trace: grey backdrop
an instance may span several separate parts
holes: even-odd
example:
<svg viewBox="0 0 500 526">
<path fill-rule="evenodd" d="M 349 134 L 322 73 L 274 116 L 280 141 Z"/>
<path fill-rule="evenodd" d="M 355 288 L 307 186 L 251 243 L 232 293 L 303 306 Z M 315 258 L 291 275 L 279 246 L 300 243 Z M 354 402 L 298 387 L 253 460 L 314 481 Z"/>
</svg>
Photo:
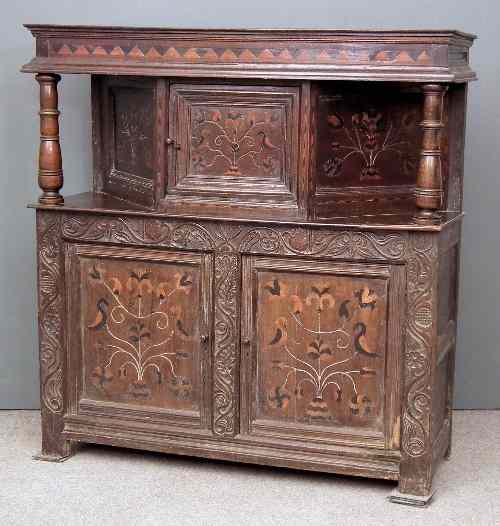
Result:
<svg viewBox="0 0 500 526">
<path fill-rule="evenodd" d="M 498 273 L 500 251 L 497 203 L 500 190 L 500 144 L 499 139 L 500 105 L 497 94 L 500 83 L 500 70 L 498 54 L 500 5 L 494 0 L 459 1 L 447 0 L 283 0 L 279 1 L 255 0 L 240 3 L 234 0 L 184 0 L 178 1 L 100 0 L 43 2 L 18 0 L 2 4 L 0 78 L 0 162 L 2 167 L 0 201 L 0 371 L 0 408 L 38 408 L 38 370 L 35 298 L 34 212 L 24 206 L 37 197 L 36 168 L 38 133 L 37 85 L 32 76 L 19 74 L 18 68 L 31 58 L 34 50 L 32 36 L 22 27 L 22 23 L 137 25 L 206 27 L 407 28 L 439 28 L 460 29 L 479 34 L 471 54 L 471 62 L 481 79 L 470 86 L 465 171 L 465 208 L 468 213 L 464 224 L 462 263 L 459 338 L 456 379 L 456 408 L 500 408 L 500 354 L 497 347 L 500 337 L 500 280 Z M 91 170 L 89 87 L 88 77 L 65 76 L 60 84 L 61 120 L 61 137 L 65 178 L 64 195 L 88 189 Z"/>
</svg>

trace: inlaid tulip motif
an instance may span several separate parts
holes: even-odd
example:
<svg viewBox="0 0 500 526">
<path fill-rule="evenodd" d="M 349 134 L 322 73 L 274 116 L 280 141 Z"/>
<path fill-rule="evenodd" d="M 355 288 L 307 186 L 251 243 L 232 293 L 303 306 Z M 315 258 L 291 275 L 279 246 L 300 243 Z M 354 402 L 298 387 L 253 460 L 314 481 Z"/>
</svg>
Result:
<svg viewBox="0 0 500 526">
<path fill-rule="evenodd" d="M 277 139 L 281 134 L 280 124 L 281 120 L 281 113 L 274 111 L 250 110 L 245 108 L 237 109 L 223 107 L 212 109 L 200 107 L 194 111 L 191 143 L 192 147 L 191 162 L 194 169 L 200 173 L 206 173 L 216 166 L 224 169 L 224 174 L 230 176 L 255 175 L 261 172 L 270 175 L 277 175 L 281 172 L 283 159 L 283 145 Z"/>
<path fill-rule="evenodd" d="M 382 155 L 392 154 L 399 160 L 401 171 L 406 174 L 416 169 L 416 160 L 409 154 L 410 138 L 413 134 L 417 123 L 416 115 L 410 111 L 399 115 L 387 115 L 373 107 L 369 107 L 352 115 L 348 124 L 340 115 L 333 113 L 327 116 L 328 127 L 334 139 L 331 143 L 331 155 L 323 164 L 323 170 L 326 176 L 332 178 L 337 178 L 341 176 L 345 163 L 352 157 L 356 157 L 361 160 L 360 182 L 366 181 L 383 182 L 383 176 L 379 168 L 379 161 Z"/>
<path fill-rule="evenodd" d="M 116 377 L 122 380 L 129 380 L 128 394 L 135 399 L 148 399 L 151 394 L 151 381 L 161 384 L 167 383 L 170 391 L 176 398 L 187 399 L 191 396 L 192 385 L 190 379 L 179 374 L 177 370 L 181 360 L 188 360 L 192 358 L 189 345 L 185 348 L 179 347 L 178 342 L 189 342 L 192 338 L 191 329 L 182 318 L 182 311 L 176 301 L 181 295 L 190 293 L 193 282 L 192 276 L 187 272 L 177 272 L 172 274 L 168 280 L 160 280 L 151 269 L 138 266 L 130 269 L 124 277 L 108 276 L 105 268 L 94 263 L 88 271 L 89 284 L 99 291 L 94 317 L 87 325 L 86 330 L 100 335 L 98 347 L 106 358 L 104 362 L 95 367 L 91 374 L 91 382 L 104 393 Z M 172 343 L 175 334 L 177 346 Z"/>
<path fill-rule="evenodd" d="M 262 287 L 266 301 L 273 302 L 279 299 L 286 305 L 287 315 L 275 319 L 264 351 L 271 354 L 272 374 L 273 382 L 266 394 L 267 404 L 274 410 L 287 412 L 293 400 L 308 399 L 302 419 L 309 422 L 335 420 L 335 407 L 328 407 L 332 399 L 339 404 L 346 403 L 352 417 L 369 417 L 373 411 L 373 401 L 368 394 L 377 374 L 378 360 L 383 354 L 369 338 L 370 320 L 376 320 L 380 296 L 367 285 L 350 292 L 349 297 L 343 290 L 336 290 L 335 285 L 325 280 L 309 286 L 306 294 L 293 293 L 294 287 L 277 278 L 273 278 Z"/>
</svg>

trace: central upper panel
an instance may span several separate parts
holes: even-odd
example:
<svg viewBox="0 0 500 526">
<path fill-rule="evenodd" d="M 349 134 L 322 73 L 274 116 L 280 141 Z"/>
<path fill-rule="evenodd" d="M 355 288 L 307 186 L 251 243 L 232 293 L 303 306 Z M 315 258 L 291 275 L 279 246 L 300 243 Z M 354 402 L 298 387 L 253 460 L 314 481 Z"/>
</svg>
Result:
<svg viewBox="0 0 500 526">
<path fill-rule="evenodd" d="M 196 210 L 202 205 L 204 209 L 211 208 L 211 204 L 224 205 L 228 198 L 232 198 L 230 206 L 238 205 L 250 209 L 256 205 L 271 205 L 287 215 L 297 215 L 297 152 L 299 88 L 291 86 L 230 86 L 210 84 L 193 84 L 175 83 L 170 86 L 169 123 L 166 144 L 170 147 L 165 205 L 168 210 L 191 207 Z"/>
</svg>

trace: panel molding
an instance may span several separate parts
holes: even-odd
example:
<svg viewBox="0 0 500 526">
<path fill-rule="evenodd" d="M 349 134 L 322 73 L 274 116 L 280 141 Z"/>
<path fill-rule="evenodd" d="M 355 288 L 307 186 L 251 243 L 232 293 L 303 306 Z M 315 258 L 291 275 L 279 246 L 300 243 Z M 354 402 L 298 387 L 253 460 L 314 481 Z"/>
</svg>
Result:
<svg viewBox="0 0 500 526">
<path fill-rule="evenodd" d="M 123 420 L 151 422 L 210 430 L 210 339 L 209 335 L 211 304 L 211 257 L 206 254 L 187 252 L 167 252 L 158 250 L 66 243 L 67 262 L 69 317 L 76 326 L 82 326 L 82 330 L 70 334 L 67 375 L 72 379 L 71 408 L 68 414 L 77 415 L 108 416 Z M 196 283 L 199 309 L 194 316 L 197 321 L 193 328 L 174 310 L 180 308 L 180 300 L 168 303 L 166 299 L 176 292 L 181 295 L 190 291 L 192 283 Z M 94 352 L 84 337 L 89 330 L 97 347 L 105 346 L 108 333 L 112 337 L 110 350 L 104 354 L 104 363 L 97 358 L 91 362 L 94 372 L 88 371 L 86 354 Z M 90 324 L 85 322 L 87 309 L 84 302 L 95 287 L 94 300 L 102 296 L 107 302 L 99 300 L 91 312 Z M 154 397 L 154 388 L 168 391 L 171 405 L 161 406 Z M 163 360 L 164 343 L 171 339 L 187 347 L 176 348 Z M 94 287 L 82 281 L 82 263 L 90 269 L 89 279 L 96 282 Z M 121 379 L 116 393 L 104 388 L 115 378 Z M 190 347 L 196 351 L 192 356 L 190 376 L 185 361 Z M 127 339 L 118 329 L 122 322 L 127 322 Z M 198 396 L 186 407 L 190 388 Z M 151 366 L 158 372 L 158 379 L 150 374 L 145 373 Z M 141 353 L 140 343 L 133 343 L 144 335 L 144 345 Z M 118 268 L 125 268 L 125 278 L 118 277 Z M 148 310 L 147 295 L 151 295 L 151 315 Z M 120 352 L 124 355 L 120 361 L 111 361 Z M 153 297 L 160 306 L 153 312 Z M 106 262 L 114 262 L 115 267 L 112 271 Z M 129 389 L 122 393 L 124 380 Z M 154 329 L 162 333 L 155 338 Z M 98 292 L 103 283 L 105 291 Z M 112 376 L 105 376 L 108 368 Z M 112 333 L 108 327 L 112 321 Z M 148 347 L 154 351 L 148 355 Z"/>
<path fill-rule="evenodd" d="M 242 406 L 247 409 L 241 415 L 242 433 L 268 440 L 272 443 L 294 442 L 304 444 L 309 441 L 324 444 L 362 445 L 367 448 L 398 449 L 400 444 L 392 439 L 393 430 L 399 427 L 399 403 L 400 391 L 397 380 L 399 365 L 398 355 L 402 346 L 401 331 L 401 314 L 404 310 L 400 297 L 404 283 L 400 265 L 367 264 L 363 263 L 313 261 L 252 256 L 244 259 L 243 282 L 249 284 L 242 290 L 242 325 L 244 350 L 242 354 L 241 378 L 242 386 Z M 277 420 L 270 416 L 262 415 L 260 406 L 256 407 L 256 394 L 259 387 L 257 353 L 278 352 L 279 341 L 288 336 L 288 342 L 292 333 L 290 324 L 273 326 L 264 348 L 256 348 L 257 342 L 262 343 L 257 334 L 257 305 L 273 304 L 281 298 L 286 300 L 290 283 L 279 273 L 291 273 L 304 280 L 309 274 L 332 280 L 336 278 L 351 279 L 361 283 L 364 279 L 377 279 L 384 283 L 384 314 L 385 320 L 383 327 L 387 326 L 377 338 L 383 338 L 384 358 L 383 374 L 378 373 L 378 384 L 386 394 L 379 401 L 380 420 L 372 421 L 372 426 L 344 424 L 329 425 L 321 419 L 309 422 Z M 266 289 L 270 295 L 267 299 L 256 297 L 259 291 L 257 274 L 262 272 L 274 276 L 276 280 L 268 282 Z M 339 380 L 342 390 L 341 404 L 344 409 L 351 405 L 349 382 L 345 385 Z M 332 308 L 340 309 L 340 300 L 331 298 L 337 288 L 330 281 L 327 287 L 333 287 L 324 298 L 324 302 L 334 302 Z M 291 404 L 294 398 L 293 389 L 288 392 L 276 392 L 276 397 L 281 396 Z M 364 401 L 358 399 L 352 408 L 362 410 Z M 276 316 L 285 314 L 276 305 L 273 309 Z M 328 336 L 321 336 L 321 345 L 329 343 Z M 373 377 L 361 377 L 357 380 L 370 381 Z M 329 409 L 334 413 L 339 407 L 330 405 Z M 325 371 L 332 365 L 324 361 Z M 289 359 L 283 357 L 283 362 L 289 365 Z M 321 294 L 321 287 L 317 286 L 317 294 Z M 310 361 L 305 357 L 300 355 L 301 360 Z M 297 306 L 299 298 L 292 301 Z M 359 381 L 353 379 L 359 389 Z M 351 359 L 356 355 L 347 353 Z M 351 310 L 355 302 L 352 297 Z M 329 307 L 325 304 L 325 314 Z M 305 298 L 302 302 L 305 307 Z M 291 352 L 295 353 L 296 347 Z"/>
</svg>

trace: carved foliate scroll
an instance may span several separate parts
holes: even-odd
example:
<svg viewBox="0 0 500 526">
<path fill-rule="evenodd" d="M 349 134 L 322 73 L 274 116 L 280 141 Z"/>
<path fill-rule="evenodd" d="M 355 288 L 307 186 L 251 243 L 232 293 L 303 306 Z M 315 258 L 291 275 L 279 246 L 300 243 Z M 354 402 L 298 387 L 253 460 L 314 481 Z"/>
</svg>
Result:
<svg viewBox="0 0 500 526">
<path fill-rule="evenodd" d="M 52 413 L 62 413 L 63 406 L 62 363 L 63 343 L 64 308 L 61 285 L 62 271 L 60 228 L 60 215 L 40 212 L 38 216 L 38 249 L 39 313 L 39 333 L 42 401 L 45 408 Z"/>
<path fill-rule="evenodd" d="M 239 339 L 239 308 L 238 301 L 240 285 L 240 273 L 241 269 L 239 256 L 231 254 L 215 255 L 215 321 L 214 326 L 215 332 L 213 380 L 213 430 L 216 435 L 231 436 L 236 433 L 237 403 L 237 370 Z"/>
<path fill-rule="evenodd" d="M 64 458 L 70 454 L 70 442 L 61 439 L 60 435 L 63 425 L 62 416 L 65 409 L 64 388 L 64 366 L 65 360 L 64 331 L 66 314 L 64 295 L 64 274 L 63 245 L 61 237 L 61 214 L 38 211 L 37 216 L 38 260 L 38 313 L 41 398 L 42 428 L 42 452 L 39 458 L 54 460 Z"/>
<path fill-rule="evenodd" d="M 436 273 L 438 252 L 437 243 L 438 237 L 432 234 L 419 233 L 411 235 L 407 271 L 408 308 L 406 330 L 406 345 L 404 357 L 404 394 L 402 412 L 402 480 L 405 487 L 400 486 L 400 490 L 418 494 L 427 494 L 430 488 L 429 460 L 423 458 L 431 454 L 431 411 L 432 389 L 433 343 L 436 330 Z"/>
<path fill-rule="evenodd" d="M 89 217 L 67 214 L 63 220 L 63 236 L 70 240 L 98 241 L 105 243 L 121 243 L 130 245 L 173 248 L 210 251 L 259 254 L 294 255 L 358 260 L 369 259 L 396 261 L 405 261 L 407 246 L 407 233 L 392 232 L 378 233 L 348 230 L 334 230 L 324 228 L 280 225 L 262 226 L 247 224 L 230 225 L 216 222 L 185 222 L 181 220 L 130 217 L 95 216 Z"/>
</svg>

